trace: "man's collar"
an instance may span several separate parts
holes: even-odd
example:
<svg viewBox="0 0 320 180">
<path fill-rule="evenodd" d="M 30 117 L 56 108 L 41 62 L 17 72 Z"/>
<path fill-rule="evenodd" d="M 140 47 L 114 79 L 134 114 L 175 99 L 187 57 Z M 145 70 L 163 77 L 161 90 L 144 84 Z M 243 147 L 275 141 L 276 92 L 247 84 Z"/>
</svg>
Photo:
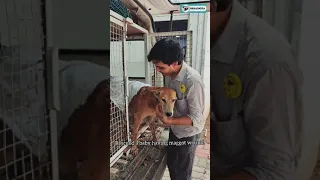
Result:
<svg viewBox="0 0 320 180">
<path fill-rule="evenodd" d="M 171 80 L 174 81 L 178 81 L 182 82 L 185 76 L 187 67 L 188 66 L 183 60 L 181 68 L 177 76 L 173 79 Z"/>
<path fill-rule="evenodd" d="M 215 44 L 211 49 L 211 59 L 213 59 L 220 62 L 230 64 L 232 63 L 237 52 L 237 48 L 239 43 L 243 37 L 242 36 L 243 27 L 245 19 L 246 19 L 245 16 L 247 12 L 244 8 L 237 0 L 233 0 L 231 12 L 229 20 L 223 32 L 220 36 L 218 40 Z"/>
</svg>

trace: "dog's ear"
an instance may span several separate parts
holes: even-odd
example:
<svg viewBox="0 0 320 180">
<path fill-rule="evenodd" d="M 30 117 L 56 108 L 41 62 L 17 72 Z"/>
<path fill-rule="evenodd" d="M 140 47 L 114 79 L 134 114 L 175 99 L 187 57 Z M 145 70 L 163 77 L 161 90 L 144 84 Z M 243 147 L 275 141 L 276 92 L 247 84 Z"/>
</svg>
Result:
<svg viewBox="0 0 320 180">
<path fill-rule="evenodd" d="M 161 92 L 159 91 L 153 91 L 154 96 L 158 99 L 160 98 L 160 96 Z"/>
<path fill-rule="evenodd" d="M 162 92 L 160 89 L 155 89 L 151 90 L 151 91 L 157 99 L 159 99 Z"/>
</svg>

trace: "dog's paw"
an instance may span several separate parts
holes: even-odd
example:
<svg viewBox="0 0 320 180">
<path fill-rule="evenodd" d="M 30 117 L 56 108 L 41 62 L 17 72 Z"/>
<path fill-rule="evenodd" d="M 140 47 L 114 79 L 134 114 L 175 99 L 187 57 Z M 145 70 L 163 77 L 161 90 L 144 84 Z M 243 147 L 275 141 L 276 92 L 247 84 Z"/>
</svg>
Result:
<svg viewBox="0 0 320 180">
<path fill-rule="evenodd" d="M 138 154 L 138 150 L 136 146 L 134 146 L 134 148 L 133 146 L 131 150 L 132 152 L 132 156 L 134 157 Z"/>
<path fill-rule="evenodd" d="M 138 153 L 138 150 L 134 150 L 136 151 L 132 151 L 132 158 L 136 157 Z"/>
</svg>

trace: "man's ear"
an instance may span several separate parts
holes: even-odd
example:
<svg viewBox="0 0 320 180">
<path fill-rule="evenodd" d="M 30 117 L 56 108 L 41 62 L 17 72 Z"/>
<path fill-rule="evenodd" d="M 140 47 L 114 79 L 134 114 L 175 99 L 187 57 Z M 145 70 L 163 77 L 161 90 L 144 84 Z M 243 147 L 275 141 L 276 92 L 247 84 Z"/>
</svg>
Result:
<svg viewBox="0 0 320 180">
<path fill-rule="evenodd" d="M 173 67 L 177 66 L 178 64 L 178 62 L 174 62 L 170 65 Z"/>
</svg>

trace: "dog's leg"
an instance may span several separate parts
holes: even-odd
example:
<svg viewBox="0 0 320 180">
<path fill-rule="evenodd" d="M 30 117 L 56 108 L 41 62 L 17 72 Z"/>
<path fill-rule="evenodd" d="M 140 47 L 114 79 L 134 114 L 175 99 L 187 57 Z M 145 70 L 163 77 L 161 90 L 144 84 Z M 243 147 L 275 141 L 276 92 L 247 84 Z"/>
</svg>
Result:
<svg viewBox="0 0 320 180">
<path fill-rule="evenodd" d="M 155 144 L 158 140 L 156 135 L 156 131 L 157 127 L 155 121 L 152 121 L 150 124 L 150 128 L 152 132 L 153 139 L 152 139 Z M 155 145 L 156 148 L 160 149 L 160 145 Z"/>
<path fill-rule="evenodd" d="M 162 121 L 160 117 L 156 117 L 155 120 L 155 126 L 157 127 L 159 127 L 166 128 L 171 126 L 163 123 L 162 122 Z"/>
<path fill-rule="evenodd" d="M 137 149 L 137 139 L 139 128 L 141 123 L 142 115 L 140 114 L 135 114 L 134 117 L 134 124 L 132 138 L 133 143 L 134 143 L 132 147 L 132 155 L 135 156 L 136 156 L 138 152 Z"/>
<path fill-rule="evenodd" d="M 152 133 L 153 139 L 151 139 L 155 142 L 157 142 L 156 131 L 155 121 L 152 121 L 150 124 L 150 128 Z"/>
</svg>

